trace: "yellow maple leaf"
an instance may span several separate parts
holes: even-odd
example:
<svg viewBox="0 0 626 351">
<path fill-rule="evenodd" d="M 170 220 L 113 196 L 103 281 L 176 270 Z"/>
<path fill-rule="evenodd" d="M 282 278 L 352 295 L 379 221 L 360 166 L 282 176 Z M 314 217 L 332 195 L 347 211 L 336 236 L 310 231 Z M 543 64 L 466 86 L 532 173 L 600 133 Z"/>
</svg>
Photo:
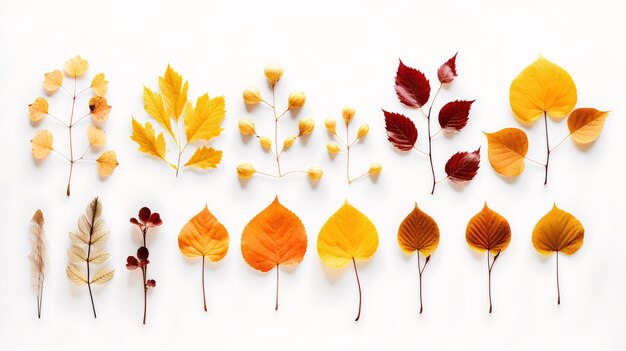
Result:
<svg viewBox="0 0 626 351">
<path fill-rule="evenodd" d="M 103 153 L 100 156 L 96 161 L 97 163 L 97 167 L 99 176 L 103 177 L 107 177 L 111 175 L 115 169 L 119 164 L 117 161 L 115 151 L 108 150 Z"/>
<path fill-rule="evenodd" d="M 223 96 L 210 99 L 207 93 L 197 99 L 195 109 L 189 102 L 185 110 L 184 119 L 187 141 L 192 142 L 199 140 L 203 140 L 207 141 L 219 135 L 223 129 L 220 126 L 225 116 L 225 104 Z"/>
<path fill-rule="evenodd" d="M 81 58 L 80 55 L 74 57 L 67 60 L 64 64 L 64 68 L 65 74 L 73 78 L 77 78 L 85 74 L 89 67 L 88 61 Z"/>
<path fill-rule="evenodd" d="M 159 87 L 165 98 L 168 112 L 176 121 L 178 121 L 183 112 L 188 99 L 187 95 L 188 87 L 188 83 L 185 81 L 183 85 L 183 79 L 181 75 L 172 69 L 169 63 L 163 76 L 164 77 L 159 77 Z"/>
<path fill-rule="evenodd" d="M 203 146 L 197 149 L 189 160 L 184 166 L 187 167 L 192 167 L 204 169 L 212 168 L 216 168 L 221 161 L 222 157 L 222 151 L 216 150 L 212 147 L 206 148 L 208 147 Z"/>
<path fill-rule="evenodd" d="M 139 145 L 139 151 L 150 154 L 161 159 L 165 160 L 166 144 L 162 133 L 159 133 L 157 137 L 153 128 L 150 122 L 145 122 L 145 127 L 143 126 L 132 117 L 132 126 L 133 132 L 131 138 L 134 141 Z"/>
<path fill-rule="evenodd" d="M 172 129 L 170 117 L 166 110 L 163 99 L 163 96 L 160 94 L 155 92 L 144 86 L 143 94 L 144 108 L 148 114 L 160 124 L 172 137 L 175 141 L 177 140 Z"/>
<path fill-rule="evenodd" d="M 53 149 L 53 135 L 50 131 L 46 130 L 41 130 L 36 133 L 35 137 L 31 140 L 32 154 L 35 159 L 42 159 L 46 157 Z"/>
</svg>

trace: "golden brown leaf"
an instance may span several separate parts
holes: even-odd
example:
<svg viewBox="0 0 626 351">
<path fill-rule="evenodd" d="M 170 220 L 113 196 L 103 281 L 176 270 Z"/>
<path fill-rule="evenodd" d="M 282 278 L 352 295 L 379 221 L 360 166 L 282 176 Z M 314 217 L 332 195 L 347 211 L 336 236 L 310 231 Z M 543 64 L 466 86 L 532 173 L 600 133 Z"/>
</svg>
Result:
<svg viewBox="0 0 626 351">
<path fill-rule="evenodd" d="M 537 251 L 543 255 L 550 255 L 555 252 L 560 252 L 567 255 L 573 254 L 582 246 L 584 237 L 584 228 L 578 219 L 569 213 L 559 209 L 555 204 L 551 211 L 538 221 L 532 233 L 532 239 L 533 245 Z"/>
<path fill-rule="evenodd" d="M 602 130 L 606 118 L 608 114 L 608 111 L 600 111 L 594 108 L 578 108 L 572 112 L 567 121 L 572 140 L 573 140 L 577 143 L 586 144 L 594 142 L 599 136 Z"/>
<path fill-rule="evenodd" d="M 89 107 L 92 117 L 95 121 L 102 122 L 108 118 L 110 111 L 112 107 L 108 105 L 106 98 L 99 96 L 95 96 L 90 99 L 89 103 Z"/>
<path fill-rule="evenodd" d="M 488 158 L 493 169 L 500 174 L 508 177 L 517 176 L 523 172 L 524 168 L 524 162 L 528 149 L 528 139 L 525 132 L 517 128 L 506 128 L 494 133 L 485 133 L 488 143 Z"/>
<path fill-rule="evenodd" d="M 35 159 L 42 159 L 46 157 L 53 149 L 53 136 L 51 132 L 47 130 L 41 130 L 36 133 L 35 137 L 31 140 L 32 154 Z"/>
<path fill-rule="evenodd" d="M 119 165 L 116 158 L 116 152 L 109 150 L 107 150 L 99 156 L 100 157 L 96 160 L 97 164 L 98 173 L 100 177 L 106 177 L 110 176 L 118 165 Z"/>
<path fill-rule="evenodd" d="M 64 64 L 64 70 L 66 75 L 76 78 L 81 76 L 85 74 L 89 67 L 88 61 L 81 58 L 80 55 L 79 55 L 67 60 Z"/>
<path fill-rule="evenodd" d="M 466 231 L 466 241 L 471 248 L 480 253 L 483 253 L 488 250 L 495 255 L 505 250 L 509 245 L 511 238 L 511 230 L 508 221 L 502 216 L 489 208 L 485 202 L 483 209 L 469 221 Z"/>
<path fill-rule="evenodd" d="M 436 249 L 439 243 L 440 235 L 438 225 L 430 216 L 419 209 L 416 203 L 415 208 L 402 222 L 399 228 L 397 237 L 399 246 L 405 253 L 410 254 L 417 251 L 428 258 Z"/>
<path fill-rule="evenodd" d="M 48 113 L 49 104 L 46 99 L 42 97 L 38 97 L 33 103 L 29 104 L 29 119 L 34 122 L 37 122 L 44 118 Z"/>
<path fill-rule="evenodd" d="M 53 93 L 57 91 L 62 85 L 63 81 L 63 73 L 59 70 L 55 70 L 45 74 L 43 85 L 44 90 L 49 93 Z"/>
</svg>

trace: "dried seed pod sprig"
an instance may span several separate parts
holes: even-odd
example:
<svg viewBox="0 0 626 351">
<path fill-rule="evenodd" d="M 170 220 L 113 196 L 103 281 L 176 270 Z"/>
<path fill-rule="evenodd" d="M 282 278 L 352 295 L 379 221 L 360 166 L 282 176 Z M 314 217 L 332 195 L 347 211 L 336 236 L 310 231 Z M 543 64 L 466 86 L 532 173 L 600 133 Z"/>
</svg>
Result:
<svg viewBox="0 0 626 351">
<path fill-rule="evenodd" d="M 274 138 L 258 134 L 253 120 L 248 118 L 240 119 L 238 124 L 241 135 L 254 135 L 259 141 L 261 147 L 272 155 L 276 162 L 277 170 L 277 174 L 272 174 L 256 170 L 251 163 L 242 163 L 238 165 L 237 170 L 238 176 L 243 179 L 247 179 L 256 173 L 262 174 L 274 178 L 281 178 L 292 173 L 306 173 L 311 180 L 319 180 L 323 173 L 321 168 L 317 167 L 309 167 L 306 171 L 298 170 L 285 171 L 281 166 L 280 158 L 283 152 L 291 148 L 295 140 L 305 135 L 311 134 L 314 129 L 314 122 L 312 118 L 304 118 L 299 121 L 298 126 L 298 134 L 286 137 L 282 143 L 282 148 L 279 143 L 279 134 L 278 130 L 279 120 L 290 111 L 300 109 L 306 103 L 306 95 L 301 91 L 293 91 L 289 94 L 287 107 L 281 112 L 277 110 L 275 94 L 275 88 L 282 76 L 284 72 L 283 68 L 277 64 L 270 64 L 265 67 L 264 72 L 267 80 L 270 85 L 272 93 L 271 103 L 264 99 L 261 95 L 260 90 L 256 87 L 245 89 L 243 93 L 243 100 L 246 105 L 255 105 L 261 103 L 268 106 L 272 110 L 274 121 Z"/>
<path fill-rule="evenodd" d="M 45 233 L 43 226 L 44 224 L 44 219 L 42 211 L 38 209 L 32 217 L 31 222 L 30 232 L 32 239 L 32 251 L 29 257 L 31 264 L 31 273 L 33 289 L 34 289 L 37 297 L 37 306 L 38 318 L 41 318 L 43 290 L 47 256 L 46 252 Z"/>
<path fill-rule="evenodd" d="M 355 143 L 365 137 L 369 131 L 369 124 L 361 124 L 358 129 L 356 138 L 350 142 L 349 131 L 349 125 L 355 114 L 356 113 L 354 107 L 347 106 L 342 109 L 342 117 L 346 127 L 346 137 L 345 141 L 337 135 L 336 128 L 336 121 L 332 118 L 327 118 L 325 121 L 325 127 L 332 136 L 339 141 L 341 145 L 333 142 L 327 144 L 327 150 L 330 154 L 345 153 L 347 158 L 346 165 L 346 172 L 347 180 L 349 184 L 368 175 L 376 176 L 380 174 L 382 170 L 380 163 L 372 163 L 370 166 L 368 171 L 356 177 L 352 178 L 350 176 L 350 150 L 354 145 Z"/>
<path fill-rule="evenodd" d="M 146 324 L 147 306 L 147 296 L 148 288 L 152 288 L 156 287 L 156 281 L 153 279 L 147 279 L 147 268 L 150 261 L 148 260 L 149 254 L 146 242 L 146 235 L 149 229 L 160 226 L 162 223 L 159 213 L 152 213 L 148 207 L 144 207 L 139 210 L 138 218 L 131 218 L 130 222 L 138 227 L 142 235 L 143 244 L 137 251 L 136 257 L 134 256 L 127 256 L 126 268 L 131 271 L 140 268 L 142 272 L 144 299 L 143 324 Z"/>
<path fill-rule="evenodd" d="M 67 267 L 66 272 L 68 279 L 78 286 L 87 285 L 90 296 L 94 317 L 97 318 L 95 306 L 92 291 L 92 285 L 101 285 L 106 283 L 111 280 L 114 274 L 114 270 L 107 267 L 102 268 L 93 274 L 93 265 L 99 265 L 107 261 L 110 255 L 103 247 L 109 235 L 109 233 L 102 218 L 102 203 L 96 196 L 88 205 L 84 214 L 79 217 L 77 226 L 77 230 L 69 233 L 72 246 L 67 251 L 71 263 Z M 86 271 L 85 275 L 78 265 L 85 263 Z"/>
<path fill-rule="evenodd" d="M 37 123 L 46 117 L 51 118 L 68 129 L 69 133 L 69 156 L 53 147 L 53 133 L 49 130 L 39 130 L 31 140 L 32 154 L 35 159 L 44 159 L 52 150 L 70 163 L 66 193 L 69 197 L 74 164 L 85 161 L 96 161 L 99 177 L 109 177 L 118 165 L 115 152 L 110 150 L 104 151 L 97 159 L 86 157 L 89 151 L 95 152 L 106 145 L 106 134 L 100 127 L 108 119 L 111 108 L 104 96 L 108 89 L 108 83 L 103 73 L 99 73 L 93 78 L 90 86 L 78 91 L 77 84 L 78 79 L 84 76 L 89 67 L 88 61 L 78 55 L 65 62 L 63 68 L 66 76 L 73 80 L 73 87 L 68 89 L 63 85 L 64 75 L 59 69 L 45 74 L 43 87 L 47 94 L 51 95 L 60 89 L 67 93 L 72 99 L 71 112 L 68 121 L 49 112 L 49 103 L 45 98 L 39 97 L 29 105 L 29 118 L 32 123 Z M 73 136 L 77 124 L 90 116 L 93 124 L 86 129 L 88 145 L 82 154 L 76 153 Z M 89 111 L 81 116 L 77 110 L 77 100 L 88 90 L 92 91 L 93 95 L 88 104 Z"/>
</svg>

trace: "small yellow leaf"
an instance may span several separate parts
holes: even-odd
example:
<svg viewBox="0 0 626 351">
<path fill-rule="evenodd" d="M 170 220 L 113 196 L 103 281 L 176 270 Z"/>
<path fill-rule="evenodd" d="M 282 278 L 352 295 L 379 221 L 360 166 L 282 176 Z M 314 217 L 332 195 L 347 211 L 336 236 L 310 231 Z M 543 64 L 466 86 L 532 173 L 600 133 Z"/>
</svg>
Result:
<svg viewBox="0 0 626 351">
<path fill-rule="evenodd" d="M 207 141 L 219 135 L 223 129 L 220 126 L 225 116 L 225 104 L 223 96 L 210 99 L 207 93 L 198 98 L 195 108 L 191 108 L 191 102 L 185 110 L 184 123 L 188 142 L 203 140 Z"/>
<path fill-rule="evenodd" d="M 561 118 L 566 117 L 575 106 L 577 101 L 577 92 L 575 84 L 571 77 L 564 69 L 540 56 L 537 60 L 522 71 L 513 81 L 510 88 L 510 105 L 516 117 L 523 122 L 532 122 L 536 120 L 545 113 L 554 118 Z"/>
<path fill-rule="evenodd" d="M 45 74 L 44 82 L 43 83 L 43 87 L 45 91 L 51 93 L 55 92 L 62 86 L 63 80 L 63 73 L 59 70 L 55 70 Z"/>
<path fill-rule="evenodd" d="M 36 133 L 35 137 L 31 140 L 32 152 L 33 157 L 37 159 L 42 159 L 48 155 L 53 149 L 53 135 L 50 131 L 46 130 L 41 130 Z"/>
<path fill-rule="evenodd" d="M 174 134 L 171 124 L 171 120 L 169 115 L 166 111 L 165 106 L 162 95 L 153 91 L 148 88 L 144 86 L 143 94 L 144 108 L 148 114 L 160 124 L 171 135 L 174 140 L 177 140 Z"/>
<path fill-rule="evenodd" d="M 102 122 L 108 118 L 110 111 L 112 107 L 108 105 L 106 98 L 99 96 L 95 96 L 90 99 L 89 103 L 89 107 L 92 117 L 95 121 Z"/>
<path fill-rule="evenodd" d="M 99 73 L 93 78 L 91 86 L 93 93 L 97 96 L 105 96 L 108 90 L 108 83 L 109 83 L 105 78 L 105 77 L 104 73 Z"/>
<path fill-rule="evenodd" d="M 94 147 L 103 147 L 106 143 L 106 135 L 104 131 L 102 129 L 92 125 L 88 127 L 87 131 L 87 135 L 88 139 L 90 145 Z"/>
<path fill-rule="evenodd" d="M 320 231 L 317 242 L 317 246 L 318 254 L 323 263 L 331 267 L 340 268 L 355 259 L 363 260 L 368 259 L 374 254 L 377 249 L 379 240 L 377 231 L 373 223 L 363 214 L 346 201 L 342 207 L 328 219 Z"/>
<path fill-rule="evenodd" d="M 504 176 L 510 177 L 520 175 L 524 169 L 524 160 L 528 150 L 528 139 L 525 132 L 517 128 L 506 128 L 494 133 L 485 133 L 488 143 L 488 158 L 491 165 L 496 172 Z"/>
<path fill-rule="evenodd" d="M 569 130 L 571 134 L 571 138 L 577 143 L 586 144 L 593 142 L 598 138 L 602 130 L 606 118 L 608 114 L 608 112 L 598 110 L 594 108 L 578 108 L 572 112 L 567 121 Z"/>
<path fill-rule="evenodd" d="M 64 64 L 64 70 L 66 75 L 76 78 L 81 76 L 86 73 L 89 67 L 88 61 L 81 58 L 80 55 L 79 55 L 67 60 Z"/>
<path fill-rule="evenodd" d="M 99 271 L 95 273 L 90 283 L 90 284 L 101 285 L 106 283 L 112 279 L 114 275 L 114 270 L 106 267 L 99 270 Z"/>
<path fill-rule="evenodd" d="M 29 117 L 32 122 L 37 122 L 44 118 L 48 113 L 48 107 L 49 109 L 48 101 L 42 97 L 38 97 L 33 103 L 29 104 Z"/>
<path fill-rule="evenodd" d="M 103 152 L 97 160 L 97 167 L 99 176 L 103 177 L 107 177 L 111 175 L 117 166 L 119 165 L 116 158 L 116 152 L 109 150 Z"/>
<path fill-rule="evenodd" d="M 76 285 L 79 286 L 87 284 L 87 279 L 85 276 L 79 269 L 72 265 L 68 265 L 66 269 L 66 274 L 69 279 Z"/>
<path fill-rule="evenodd" d="M 168 65 L 163 77 L 159 77 L 159 86 L 162 93 L 164 95 L 167 106 L 167 110 L 171 117 L 178 121 L 184 110 L 187 100 L 188 82 L 183 83 L 182 76 L 172 69 L 168 63 Z"/>
<path fill-rule="evenodd" d="M 194 154 L 184 166 L 187 167 L 192 167 L 204 169 L 212 168 L 216 168 L 220 162 L 222 158 L 222 151 L 216 150 L 212 147 L 206 148 L 208 147 L 203 146 L 196 150 Z"/>
<path fill-rule="evenodd" d="M 139 151 L 150 154 L 161 159 L 165 160 L 166 144 L 162 133 L 159 133 L 158 137 L 155 136 L 155 132 L 150 122 L 145 122 L 145 127 L 143 126 L 132 117 L 132 124 L 133 132 L 131 139 L 139 145 Z"/>
</svg>

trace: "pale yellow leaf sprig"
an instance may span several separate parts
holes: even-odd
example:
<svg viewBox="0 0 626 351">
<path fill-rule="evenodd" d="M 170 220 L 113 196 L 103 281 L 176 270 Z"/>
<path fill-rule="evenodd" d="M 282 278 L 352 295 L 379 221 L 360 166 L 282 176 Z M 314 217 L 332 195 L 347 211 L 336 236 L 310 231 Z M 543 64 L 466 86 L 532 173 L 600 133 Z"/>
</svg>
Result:
<svg viewBox="0 0 626 351">
<path fill-rule="evenodd" d="M 67 252 L 70 262 L 66 269 L 66 275 L 71 282 L 78 286 L 87 285 L 90 297 L 94 318 L 97 318 L 92 289 L 94 285 L 103 285 L 112 279 L 114 275 L 114 270 L 110 268 L 106 267 L 96 270 L 94 266 L 99 266 L 107 261 L 110 255 L 104 248 L 104 244 L 108 238 L 109 233 L 102 218 L 102 203 L 97 196 L 87 206 L 84 214 L 79 217 L 76 230 L 69 233 L 71 245 Z M 84 265 L 84 270 L 80 268 Z"/>
<path fill-rule="evenodd" d="M 71 99 L 71 112 L 66 119 L 51 113 L 49 109 L 50 105 L 46 98 L 38 97 L 28 106 L 30 123 L 35 125 L 48 117 L 69 130 L 69 155 L 54 147 L 53 142 L 54 138 L 51 130 L 38 130 L 31 140 L 32 154 L 34 158 L 39 160 L 54 152 L 69 162 L 70 166 L 66 194 L 70 196 L 72 174 L 76 163 L 87 161 L 96 162 L 99 177 L 109 177 L 118 165 L 115 151 L 105 150 L 96 158 L 86 157 L 90 151 L 94 153 L 106 145 L 106 136 L 101 125 L 108 119 L 111 108 L 105 97 L 108 90 L 108 82 L 103 73 L 96 74 L 88 87 L 78 91 L 78 80 L 85 75 L 89 67 L 89 62 L 78 55 L 67 60 L 63 66 L 63 72 L 58 69 L 44 74 L 43 88 L 48 95 L 52 95 L 62 89 Z M 92 123 L 86 130 L 87 146 L 81 154 L 76 148 L 74 137 L 80 133 L 76 125 L 88 117 L 91 117 Z M 78 108 L 84 93 L 90 90 L 93 95 L 87 105 L 88 109 L 83 113 Z M 64 73 L 70 80 L 69 87 L 64 86 Z"/>
<path fill-rule="evenodd" d="M 509 99 L 511 108 L 517 120 L 525 126 L 529 127 L 538 120 L 542 118 L 545 132 L 546 158 L 545 163 L 531 159 L 527 155 L 529 144 L 526 133 L 518 128 L 506 128 L 493 133 L 485 133 L 488 143 L 488 155 L 491 166 L 499 174 L 506 177 L 517 177 L 524 171 L 524 161 L 528 160 L 545 168 L 544 186 L 547 184 L 549 164 L 551 153 L 570 137 L 576 143 L 582 145 L 592 143 L 598 138 L 603 128 L 608 112 L 590 108 L 576 108 L 577 98 L 577 88 L 572 78 L 566 70 L 541 56 L 526 68 L 511 82 Z M 551 147 L 548 119 L 558 122 L 567 117 L 569 133 L 556 144 Z"/>
<path fill-rule="evenodd" d="M 299 120 L 298 127 L 298 132 L 286 137 L 280 143 L 278 128 L 280 119 L 286 115 L 289 111 L 297 110 L 303 107 L 306 101 L 306 95 L 301 91 L 294 91 L 289 94 L 286 108 L 280 112 L 276 106 L 275 89 L 277 84 L 282 77 L 284 70 L 279 64 L 268 64 L 264 70 L 265 76 L 271 88 L 272 97 L 270 102 L 263 98 L 259 89 L 255 87 L 245 89 L 243 93 L 243 100 L 246 105 L 256 105 L 261 103 L 267 106 L 271 109 L 274 122 L 273 138 L 257 133 L 255 122 L 249 118 L 240 119 L 238 123 L 239 130 L 242 135 L 249 136 L 253 136 L 257 138 L 262 149 L 270 154 L 276 162 L 277 169 L 277 173 L 273 174 L 266 172 L 256 170 L 251 163 L 242 163 L 237 166 L 237 175 L 242 179 L 248 179 L 257 173 L 274 178 L 282 178 L 287 175 L 293 173 L 306 173 L 311 181 L 317 181 L 322 177 L 323 173 L 321 168 L 313 166 L 308 168 L 306 171 L 296 170 L 285 171 L 281 166 L 280 158 L 282 154 L 292 147 L 295 141 L 300 138 L 313 132 L 315 125 L 313 118 L 303 118 Z"/>
<path fill-rule="evenodd" d="M 167 157 L 167 147 L 163 132 L 156 133 L 151 123 L 147 122 L 143 125 L 132 116 L 132 131 L 131 139 L 138 144 L 140 152 L 146 153 L 164 161 L 175 170 L 177 177 L 181 168 L 211 169 L 216 168 L 222 159 L 222 151 L 205 144 L 221 134 L 222 130 L 221 125 L 225 117 L 225 101 L 223 95 L 212 98 L 206 92 L 198 97 L 195 104 L 188 97 L 188 82 L 183 80 L 182 76 L 168 65 L 163 76 L 158 79 L 160 93 L 144 86 L 143 93 L 144 108 L 150 117 L 160 125 L 173 141 L 176 151 L 176 161 L 170 162 Z M 183 165 L 181 164 L 183 153 L 194 144 L 201 144 Z"/>
<path fill-rule="evenodd" d="M 325 127 L 332 137 L 337 140 L 340 144 L 333 142 L 327 143 L 327 151 L 332 155 L 340 153 L 345 153 L 347 158 L 346 163 L 346 173 L 348 184 L 351 184 L 352 182 L 367 176 L 377 177 L 382 172 L 382 167 L 380 163 L 372 163 L 367 171 L 357 177 L 351 178 L 350 173 L 350 150 L 359 140 L 363 140 L 369 131 L 369 124 L 361 124 L 358 128 L 356 137 L 351 141 L 350 139 L 349 126 L 356 113 L 355 109 L 350 106 L 345 106 L 342 111 L 342 116 L 346 129 L 346 137 L 345 141 L 337 135 L 336 126 L 336 120 L 330 117 L 325 120 Z"/>
</svg>

